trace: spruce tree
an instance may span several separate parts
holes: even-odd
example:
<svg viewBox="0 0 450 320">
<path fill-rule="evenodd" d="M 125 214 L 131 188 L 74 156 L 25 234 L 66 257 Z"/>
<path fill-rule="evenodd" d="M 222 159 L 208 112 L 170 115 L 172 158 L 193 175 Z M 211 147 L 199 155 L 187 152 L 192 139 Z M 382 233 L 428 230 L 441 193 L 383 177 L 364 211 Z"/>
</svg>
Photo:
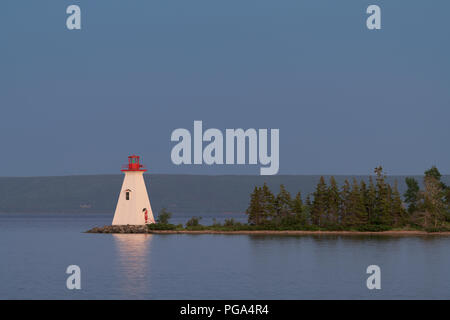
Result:
<svg viewBox="0 0 450 320">
<path fill-rule="evenodd" d="M 360 191 L 364 198 L 365 201 L 368 192 L 366 183 L 365 182 L 362 178 L 360 181 Z"/>
<path fill-rule="evenodd" d="M 289 192 L 286 189 L 283 184 L 281 186 L 280 184 L 280 189 L 279 193 L 276 198 L 276 207 L 277 215 L 280 217 L 285 217 L 289 216 L 291 212 L 292 202 L 291 196 Z"/>
<path fill-rule="evenodd" d="M 249 206 L 246 211 L 246 212 L 248 216 L 248 223 L 251 224 L 260 225 L 262 221 L 264 210 L 262 202 L 262 192 L 261 188 L 255 187 L 253 192 L 252 192 Z"/>
<path fill-rule="evenodd" d="M 358 191 L 358 198 L 356 198 L 356 220 L 357 226 L 367 225 L 368 223 L 368 214 L 367 209 L 365 203 L 366 203 L 365 198 L 365 189 L 361 189 L 361 187 L 355 179 L 354 182 L 354 186 L 355 192 Z"/>
<path fill-rule="evenodd" d="M 330 179 L 330 185 L 327 191 L 327 195 L 328 219 L 331 225 L 337 226 L 340 222 L 340 217 L 341 199 L 339 189 L 336 182 L 335 178 L 332 176 Z"/>
<path fill-rule="evenodd" d="M 361 192 L 360 187 L 356 179 L 354 177 L 351 190 L 348 196 L 349 198 L 347 202 L 348 207 L 347 208 L 347 213 L 345 217 L 344 224 L 349 227 L 357 227 L 366 224 L 367 220 L 367 213 L 364 201 L 364 198 Z"/>
<path fill-rule="evenodd" d="M 392 198 L 391 209 L 393 220 L 394 225 L 397 227 L 403 226 L 407 223 L 406 210 L 404 209 L 402 200 L 400 194 L 398 190 L 398 186 L 397 179 L 394 183 L 394 186 L 392 190 Z"/>
<path fill-rule="evenodd" d="M 436 166 L 432 166 L 432 167 L 424 172 L 425 177 L 431 177 L 435 178 L 438 182 L 441 182 L 441 176 L 442 176 L 440 172 L 439 171 Z"/>
<path fill-rule="evenodd" d="M 367 186 L 364 180 L 362 178 L 360 181 L 359 187 L 362 199 L 365 207 L 366 217 L 366 224 L 369 224 L 369 214 L 367 206 L 367 202 L 368 192 Z"/>
<path fill-rule="evenodd" d="M 385 182 L 385 176 L 383 170 L 381 166 L 380 166 L 376 168 L 375 167 L 374 171 L 376 175 L 376 198 L 374 212 L 374 216 L 375 216 L 373 220 L 375 224 L 385 225 L 389 223 L 390 219 L 390 191 L 388 186 Z"/>
<path fill-rule="evenodd" d="M 276 199 L 275 197 L 269 188 L 265 182 L 261 190 L 262 194 L 263 218 L 263 223 L 273 219 L 275 217 L 276 211 Z"/>
<path fill-rule="evenodd" d="M 312 213 L 311 215 L 312 210 L 312 206 L 311 195 L 309 194 L 307 194 L 305 201 L 305 205 L 303 209 L 303 214 L 306 218 L 309 225 L 313 224 L 312 221 Z"/>
<path fill-rule="evenodd" d="M 424 227 L 428 228 L 431 227 L 436 228 L 440 227 L 445 219 L 446 209 L 446 202 L 443 196 L 443 187 L 441 182 L 437 179 L 435 175 L 425 175 L 424 182 L 423 203 L 423 207 L 425 211 L 424 218 Z"/>
<path fill-rule="evenodd" d="M 450 186 L 448 186 L 444 183 L 441 180 L 442 176 L 436 166 L 433 166 L 433 167 L 426 171 L 425 172 L 425 178 L 427 178 L 431 177 L 435 179 L 440 186 L 441 192 L 441 196 L 443 200 L 443 214 L 446 220 L 450 222 Z"/>
<path fill-rule="evenodd" d="M 388 184 L 386 184 L 386 194 L 384 199 L 383 200 L 383 213 L 381 217 L 381 223 L 386 226 L 392 226 L 394 220 L 392 212 L 392 200 L 393 192 L 392 187 Z"/>
<path fill-rule="evenodd" d="M 291 207 L 290 211 L 294 214 L 295 218 L 296 224 L 306 225 L 308 221 L 307 220 L 307 210 L 305 210 L 300 191 L 298 192 L 295 197 L 291 202 Z"/>
<path fill-rule="evenodd" d="M 450 187 L 447 186 L 446 188 L 445 195 L 446 209 L 446 213 L 447 219 L 449 222 L 450 218 Z"/>
<path fill-rule="evenodd" d="M 299 192 L 295 195 L 297 196 L 291 201 L 291 205 L 290 210 L 293 214 L 298 215 L 302 213 L 303 211 L 303 203 L 301 195 L 301 192 Z"/>
<path fill-rule="evenodd" d="M 407 190 L 404 194 L 405 201 L 408 205 L 408 212 L 411 214 L 418 210 L 419 192 L 420 190 L 418 182 L 413 178 L 412 177 L 408 177 L 404 179 L 407 186 Z"/>
<path fill-rule="evenodd" d="M 376 188 L 373 181 L 372 177 L 369 177 L 369 185 L 365 194 L 365 202 L 367 214 L 368 224 L 373 224 L 375 220 L 375 216 L 376 196 Z"/>
<path fill-rule="evenodd" d="M 327 187 L 323 175 L 319 181 L 317 185 L 316 190 L 313 195 L 314 197 L 313 201 L 312 206 L 311 216 L 313 224 L 319 227 L 324 227 L 327 223 L 326 219 L 327 211 Z"/>
<path fill-rule="evenodd" d="M 340 220 L 342 225 L 345 226 L 348 221 L 349 221 L 351 213 L 352 208 L 351 199 L 351 186 L 348 180 L 346 179 L 342 187 L 340 194 L 341 201 Z"/>
<path fill-rule="evenodd" d="M 309 193 L 306 198 L 305 203 L 306 207 L 311 207 L 312 205 L 311 197 Z"/>
</svg>

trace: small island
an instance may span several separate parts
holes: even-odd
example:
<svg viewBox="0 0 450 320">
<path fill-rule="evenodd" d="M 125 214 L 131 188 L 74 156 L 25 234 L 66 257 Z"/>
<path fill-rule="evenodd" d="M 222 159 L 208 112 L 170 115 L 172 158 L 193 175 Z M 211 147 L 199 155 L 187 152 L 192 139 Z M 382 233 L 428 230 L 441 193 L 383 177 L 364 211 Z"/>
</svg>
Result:
<svg viewBox="0 0 450 320">
<path fill-rule="evenodd" d="M 328 183 L 321 177 L 314 192 L 303 200 L 300 191 L 293 198 L 282 184 L 279 192 L 276 196 L 265 183 L 262 187 L 255 187 L 250 196 L 250 202 L 247 211 L 248 223 L 237 222 L 233 219 L 226 219 L 223 223 L 215 222 L 209 226 L 200 225 L 201 217 L 193 217 L 184 225 L 175 225 L 170 223 L 171 213 L 164 209 L 159 213 L 155 224 L 107 226 L 91 229 L 86 233 L 146 233 L 169 234 L 275 234 L 302 235 L 314 234 L 349 235 L 368 234 L 391 235 L 424 235 L 429 234 L 450 235 L 450 187 L 442 182 L 439 170 L 434 166 L 425 172 L 422 190 L 415 178 L 406 178 L 407 190 L 402 198 L 397 187 L 397 181 L 392 186 L 386 182 L 382 167 L 375 168 L 375 179 L 369 178 L 368 182 L 361 180 L 345 181 L 342 187 L 338 186 L 333 176 Z"/>
</svg>

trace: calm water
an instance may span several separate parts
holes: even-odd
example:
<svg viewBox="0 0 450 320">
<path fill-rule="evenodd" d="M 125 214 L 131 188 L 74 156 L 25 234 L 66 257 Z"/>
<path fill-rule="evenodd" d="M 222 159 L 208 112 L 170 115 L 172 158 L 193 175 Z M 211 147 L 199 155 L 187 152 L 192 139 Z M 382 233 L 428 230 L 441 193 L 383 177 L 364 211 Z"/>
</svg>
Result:
<svg viewBox="0 0 450 320">
<path fill-rule="evenodd" d="M 0 298 L 5 299 L 136 299 L 290 299 L 343 298 L 362 299 L 371 298 L 450 299 L 450 237 L 410 237 L 406 238 L 377 236 L 259 236 L 237 235 L 123 235 L 87 234 L 81 233 L 94 226 L 110 224 L 113 215 L 103 214 L 80 215 L 58 214 L 0 214 Z M 372 264 L 380 265 L 382 272 L 382 291 L 369 291 L 366 287 L 366 267 Z M 73 264 L 80 265 L 82 274 L 82 289 L 71 291 L 65 288 L 67 266 Z M 187 216 L 176 216 L 173 222 L 185 222 Z M 211 216 L 201 222 L 210 223 Z"/>
</svg>

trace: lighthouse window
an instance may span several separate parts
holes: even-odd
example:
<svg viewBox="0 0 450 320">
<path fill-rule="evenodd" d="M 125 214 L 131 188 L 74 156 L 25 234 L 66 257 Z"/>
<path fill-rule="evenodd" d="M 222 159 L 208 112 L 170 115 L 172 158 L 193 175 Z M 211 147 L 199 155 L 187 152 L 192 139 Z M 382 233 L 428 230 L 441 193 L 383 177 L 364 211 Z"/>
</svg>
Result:
<svg viewBox="0 0 450 320">
<path fill-rule="evenodd" d="M 126 195 L 126 200 L 129 200 L 130 196 L 130 194 L 127 190 Z"/>
</svg>

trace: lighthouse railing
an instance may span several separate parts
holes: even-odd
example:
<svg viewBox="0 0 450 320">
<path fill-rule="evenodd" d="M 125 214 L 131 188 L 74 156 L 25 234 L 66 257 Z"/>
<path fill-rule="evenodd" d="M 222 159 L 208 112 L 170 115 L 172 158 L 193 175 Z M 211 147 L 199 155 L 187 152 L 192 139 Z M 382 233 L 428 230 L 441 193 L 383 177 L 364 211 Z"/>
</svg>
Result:
<svg viewBox="0 0 450 320">
<path fill-rule="evenodd" d="M 135 168 L 134 168 L 129 164 L 126 164 L 122 165 L 121 169 L 124 170 L 128 170 L 132 171 L 137 169 Z M 139 169 L 137 170 L 145 170 L 147 169 L 145 165 L 139 164 Z"/>
</svg>

